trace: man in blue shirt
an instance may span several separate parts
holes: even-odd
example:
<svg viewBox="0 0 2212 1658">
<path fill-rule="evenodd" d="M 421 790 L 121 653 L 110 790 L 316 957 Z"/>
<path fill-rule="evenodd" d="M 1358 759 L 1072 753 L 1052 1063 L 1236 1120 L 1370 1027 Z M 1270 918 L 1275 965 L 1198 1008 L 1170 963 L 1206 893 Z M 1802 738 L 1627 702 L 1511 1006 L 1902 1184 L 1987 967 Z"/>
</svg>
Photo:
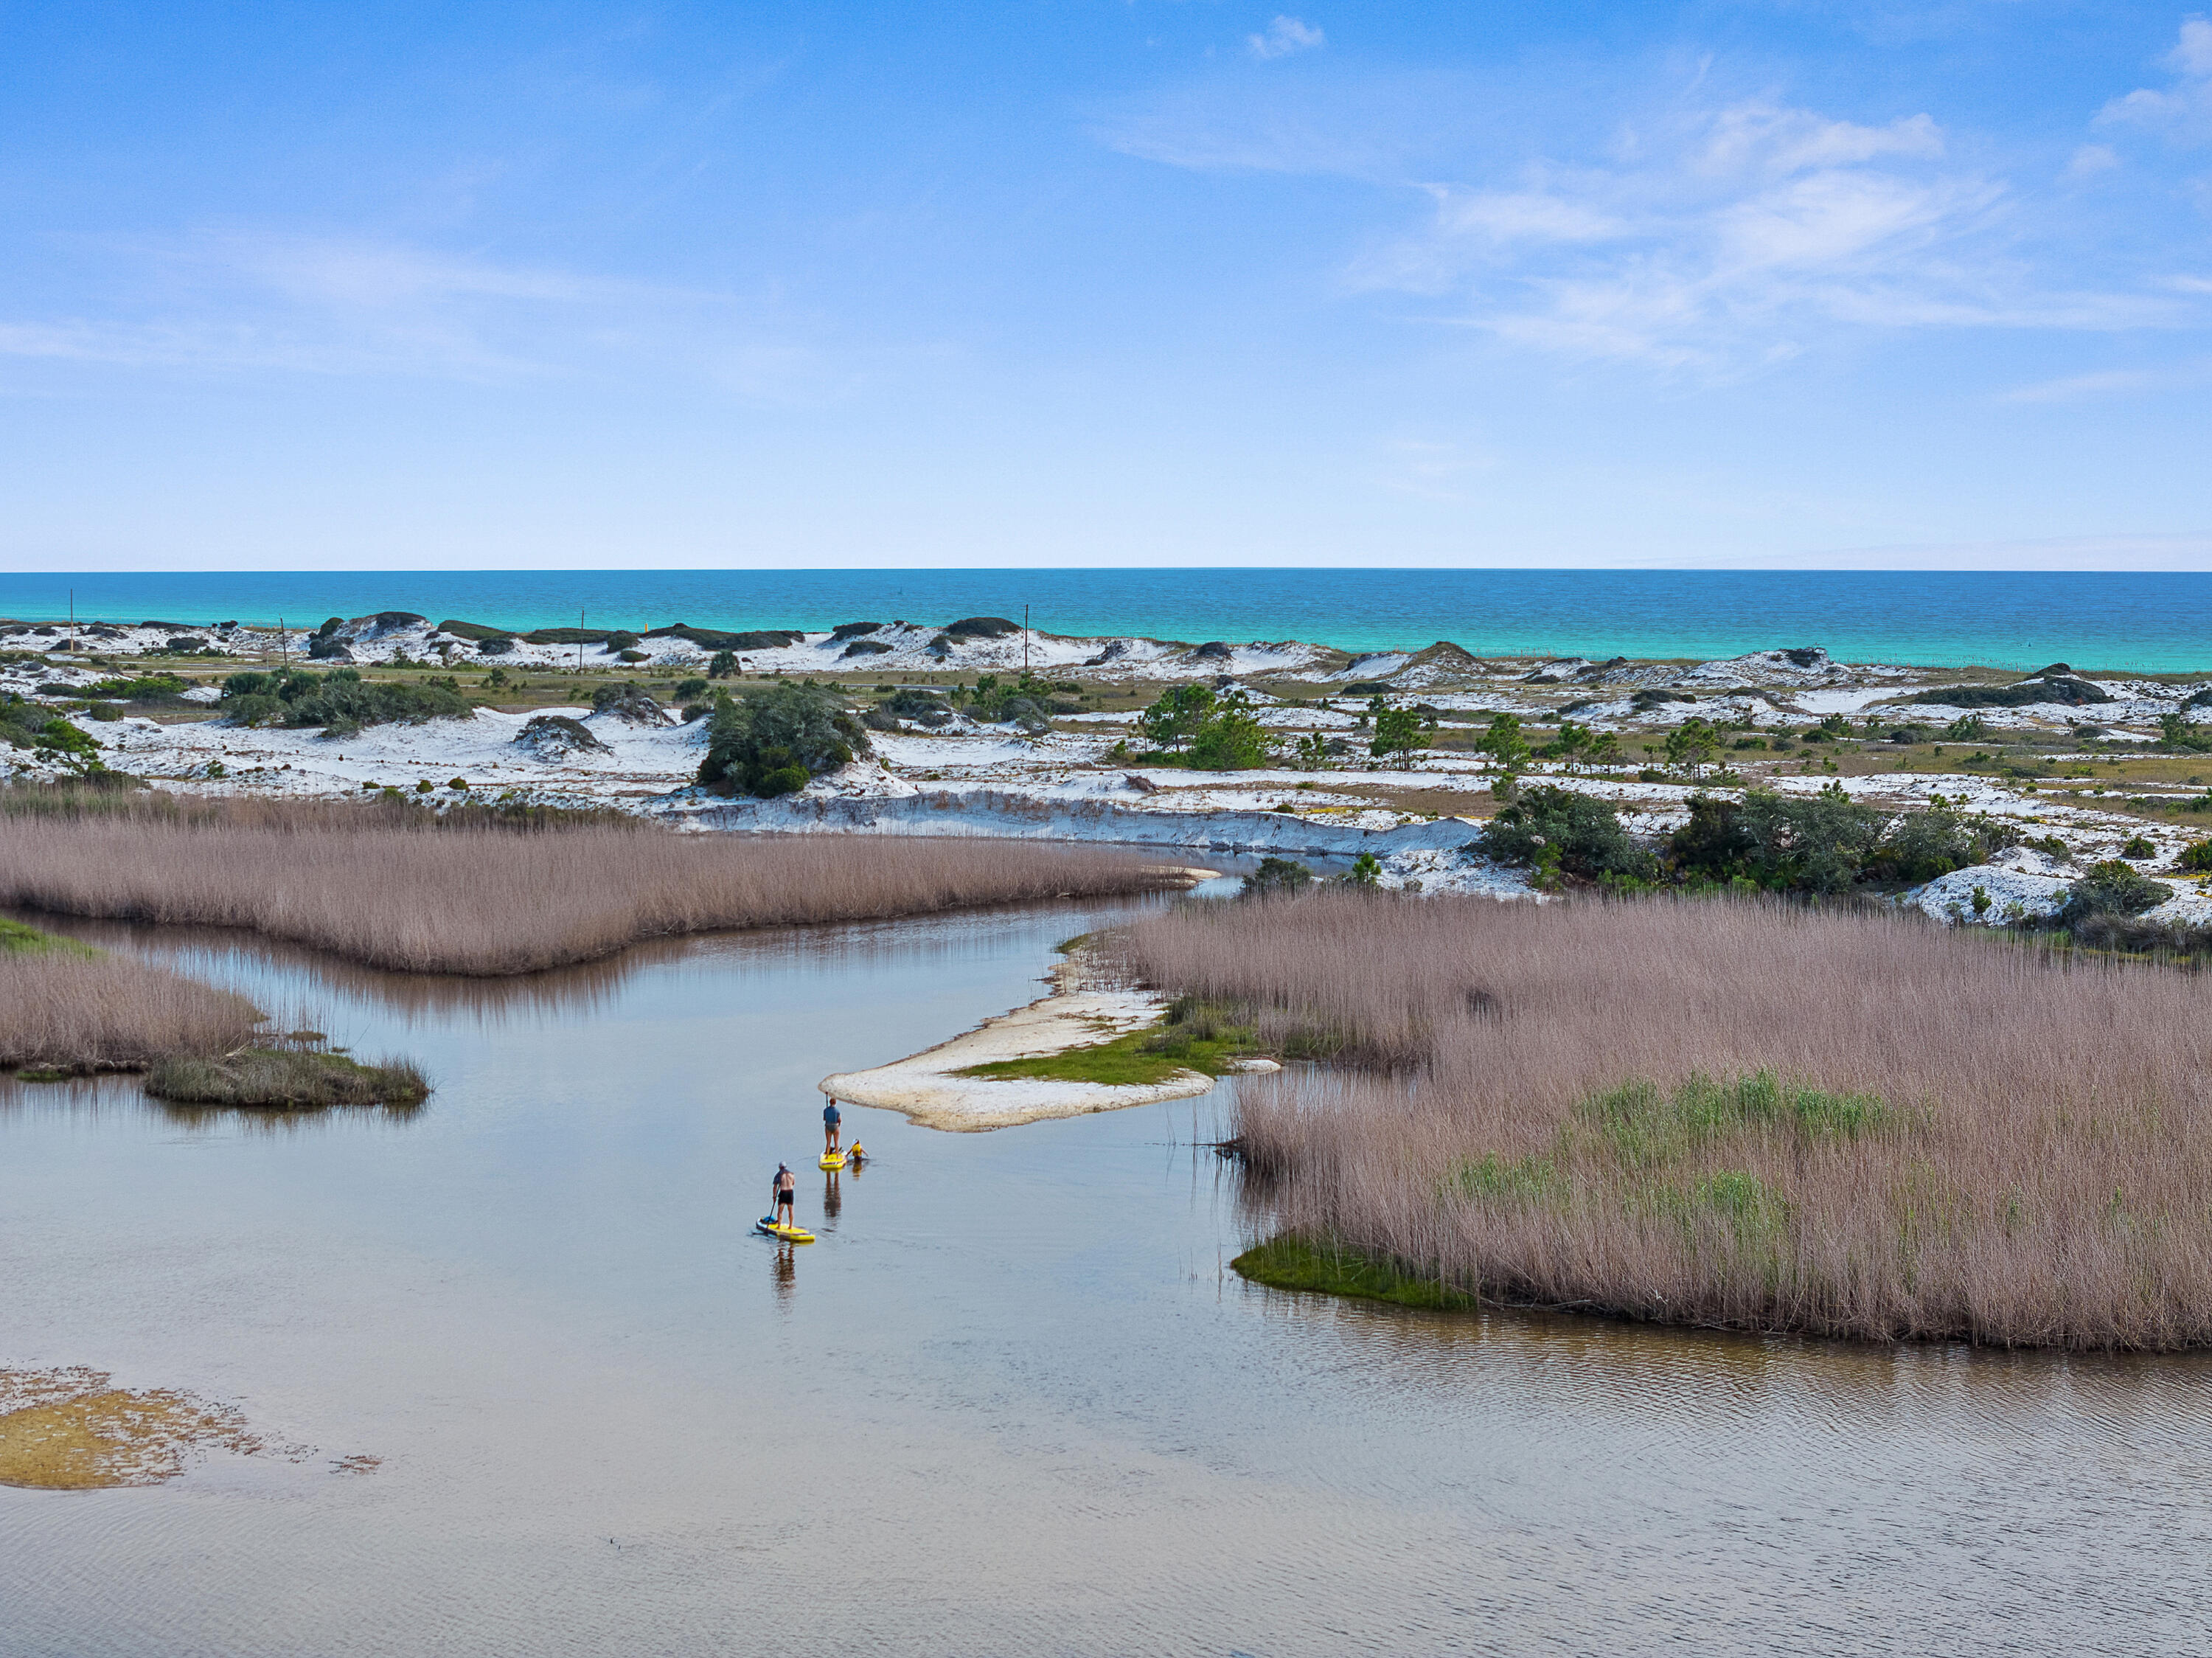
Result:
<svg viewBox="0 0 2212 1658">
<path fill-rule="evenodd" d="M 836 1155 L 840 1149 L 841 1115 L 836 1100 L 833 1096 L 823 1110 L 823 1116 L 825 1135 L 825 1155 Z"/>
</svg>

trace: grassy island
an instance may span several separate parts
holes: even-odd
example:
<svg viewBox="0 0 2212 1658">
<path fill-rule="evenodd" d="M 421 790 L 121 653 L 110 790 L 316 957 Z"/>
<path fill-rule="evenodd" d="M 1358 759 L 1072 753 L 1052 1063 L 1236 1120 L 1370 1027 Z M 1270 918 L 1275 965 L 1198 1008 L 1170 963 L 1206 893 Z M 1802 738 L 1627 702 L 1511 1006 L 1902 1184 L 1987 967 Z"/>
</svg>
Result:
<svg viewBox="0 0 2212 1658">
<path fill-rule="evenodd" d="M 1399 899 L 1344 892 L 1179 909 L 1121 935 L 1124 970 L 1170 991 L 1239 1007 L 1269 1045 L 1333 1045 L 1339 1063 L 1245 1082 L 1234 1123 L 1260 1203 L 1280 1239 L 1239 1260 L 1255 1279 L 1407 1300 L 1406 1284 L 1487 1302 L 1573 1307 L 1665 1322 L 1872 1339 L 1960 1339 L 2002 1345 L 2172 1350 L 2212 1344 L 2212 1029 L 2198 973 L 2027 948 L 1894 917 L 1734 899 L 1657 899 L 1507 906 L 1480 899 Z"/>
<path fill-rule="evenodd" d="M 336 1106 L 408 1106 L 420 1104 L 431 1092 L 427 1077 L 412 1062 L 388 1059 L 376 1065 L 362 1064 L 346 1056 L 315 1047 L 291 1045 L 255 1047 L 215 1058 L 170 1058 L 155 1063 L 147 1078 L 146 1092 L 173 1103 L 298 1110 Z"/>
</svg>

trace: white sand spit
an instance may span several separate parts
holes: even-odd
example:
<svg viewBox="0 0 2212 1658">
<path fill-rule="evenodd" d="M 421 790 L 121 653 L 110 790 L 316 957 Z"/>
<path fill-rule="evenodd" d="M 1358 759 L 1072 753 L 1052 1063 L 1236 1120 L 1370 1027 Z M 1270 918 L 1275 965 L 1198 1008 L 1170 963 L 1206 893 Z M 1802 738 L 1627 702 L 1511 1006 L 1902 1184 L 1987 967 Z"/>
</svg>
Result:
<svg viewBox="0 0 2212 1658">
<path fill-rule="evenodd" d="M 921 1125 L 952 1131 L 972 1132 L 1197 1095 L 1212 1088 L 1214 1077 L 1185 1069 L 1155 1084 L 1118 1086 L 1048 1079 L 977 1078 L 957 1074 L 975 1065 L 1012 1059 L 1043 1057 L 1103 1043 L 1160 1022 L 1166 1003 L 1150 991 L 1103 987 L 1087 981 L 1082 963 L 1073 959 L 1054 970 L 1054 993 L 983 1022 L 979 1027 L 915 1055 L 872 1070 L 828 1076 L 818 1085 L 822 1092 L 846 1103 L 899 1111 Z"/>
</svg>

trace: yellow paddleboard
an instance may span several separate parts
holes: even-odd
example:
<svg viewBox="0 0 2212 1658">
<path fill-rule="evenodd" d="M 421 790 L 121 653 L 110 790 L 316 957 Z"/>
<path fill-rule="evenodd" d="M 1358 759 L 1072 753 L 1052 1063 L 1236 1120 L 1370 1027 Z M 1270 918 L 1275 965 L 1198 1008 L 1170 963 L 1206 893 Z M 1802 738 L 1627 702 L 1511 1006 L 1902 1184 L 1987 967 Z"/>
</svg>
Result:
<svg viewBox="0 0 2212 1658">
<path fill-rule="evenodd" d="M 845 1167 L 847 1160 L 845 1155 L 840 1153 L 824 1154 L 819 1161 L 819 1167 L 824 1170 L 840 1170 Z"/>
<path fill-rule="evenodd" d="M 776 1238 L 780 1240 L 793 1243 L 811 1243 L 816 1240 L 813 1234 L 793 1225 L 780 1225 L 765 1217 L 755 1223 L 757 1231 Z"/>
</svg>

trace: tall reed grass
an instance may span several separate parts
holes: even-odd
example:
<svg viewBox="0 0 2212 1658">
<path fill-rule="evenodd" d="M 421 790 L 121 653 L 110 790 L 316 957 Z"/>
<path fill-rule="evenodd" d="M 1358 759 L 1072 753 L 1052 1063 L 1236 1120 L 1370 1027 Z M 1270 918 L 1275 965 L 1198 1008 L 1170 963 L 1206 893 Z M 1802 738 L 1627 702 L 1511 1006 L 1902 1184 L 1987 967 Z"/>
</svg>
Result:
<svg viewBox="0 0 2212 1658">
<path fill-rule="evenodd" d="M 1299 899 L 1181 907 L 1121 934 L 1125 969 L 1170 991 L 1252 1006 L 1264 1025 L 1340 1053 L 1346 1064 L 1241 1082 L 1235 1118 L 1267 1222 L 1495 1300 L 1598 1309 L 1637 1318 L 1867 1338 L 1956 1338 L 2008 1345 L 2167 1350 L 2212 1343 L 2212 987 L 2199 973 L 2058 956 L 1884 916 L 1811 911 L 1760 903 L 1653 901 L 1533 906 L 1456 899 L 1401 901 L 1322 892 Z"/>
<path fill-rule="evenodd" d="M 251 1039 L 262 1015 L 242 997 L 123 956 L 58 949 L 0 951 L 0 1067 L 48 1067 L 69 1070 L 137 1069 L 173 1054 L 212 1055 L 238 1048 Z"/>
<path fill-rule="evenodd" d="M 1179 882 L 1158 865 L 1116 850 L 999 841 L 682 834 L 633 820 L 507 826 L 488 814 L 455 827 L 414 808 L 247 800 L 182 802 L 158 794 L 84 795 L 82 804 L 27 793 L 14 804 L 0 798 L 0 904 L 87 917 L 243 927 L 389 969 L 479 974 L 524 972 L 601 957 L 641 940 L 713 930 L 878 919 L 1002 903 L 1158 890 Z"/>
</svg>

